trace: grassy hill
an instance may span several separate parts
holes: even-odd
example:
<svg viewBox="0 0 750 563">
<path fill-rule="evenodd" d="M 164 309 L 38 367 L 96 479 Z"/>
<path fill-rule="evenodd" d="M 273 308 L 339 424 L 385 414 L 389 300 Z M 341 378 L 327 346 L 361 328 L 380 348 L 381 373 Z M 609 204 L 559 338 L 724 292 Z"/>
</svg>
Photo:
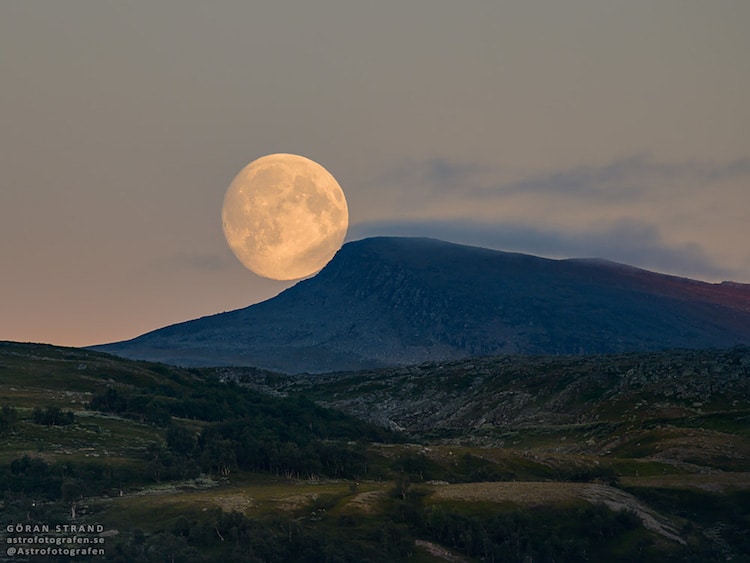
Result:
<svg viewBox="0 0 750 563">
<path fill-rule="evenodd" d="M 78 349 L 0 342 L 0 510 L 3 515 L 2 541 L 34 534 L 8 531 L 7 525 L 50 526 L 48 536 L 65 537 L 55 526 L 93 525 L 81 538 L 99 538 L 106 553 L 91 560 L 122 561 L 520 561 L 719 561 L 750 558 L 750 461 L 750 351 L 746 349 L 587 357 L 483 358 L 386 370 L 317 376 L 287 376 L 249 368 L 183 369 L 153 363 L 129 361 Z M 69 560 L 71 556 L 57 555 L 45 560 Z"/>
</svg>

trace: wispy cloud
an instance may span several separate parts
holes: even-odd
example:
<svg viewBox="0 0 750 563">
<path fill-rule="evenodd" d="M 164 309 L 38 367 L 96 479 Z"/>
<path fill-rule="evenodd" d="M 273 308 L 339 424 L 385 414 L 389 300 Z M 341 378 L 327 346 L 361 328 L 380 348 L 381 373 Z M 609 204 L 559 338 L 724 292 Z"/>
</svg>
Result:
<svg viewBox="0 0 750 563">
<path fill-rule="evenodd" d="M 468 223 L 463 221 L 444 220 L 440 221 L 423 221 L 377 222 L 352 225 L 348 239 L 353 240 L 370 236 L 423 236 L 500 250 L 521 252 L 555 258 L 603 258 L 665 273 L 710 280 L 738 279 L 739 271 L 719 266 L 700 245 L 692 243 L 677 246 L 666 244 L 657 226 L 635 221 L 622 221 L 605 228 L 590 228 L 572 232 L 521 224 Z"/>
<path fill-rule="evenodd" d="M 669 162 L 656 160 L 644 153 L 617 159 L 599 166 L 588 165 L 529 175 L 519 180 L 508 182 L 493 182 L 492 177 L 500 175 L 501 170 L 486 164 L 474 162 L 462 162 L 436 157 L 421 161 L 403 162 L 375 178 L 372 183 L 384 189 L 402 190 L 414 186 L 420 186 L 430 198 L 459 197 L 472 200 L 485 200 L 517 194 L 577 197 L 593 202 L 612 204 L 635 200 L 647 193 L 652 194 L 654 190 L 669 189 L 679 180 L 683 189 L 703 186 L 727 179 L 750 176 L 750 158 L 743 158 L 722 163 L 693 161 Z"/>
<path fill-rule="evenodd" d="M 697 160 L 669 161 L 641 153 L 599 165 L 588 165 L 521 175 L 514 169 L 515 180 L 504 181 L 511 173 L 481 162 L 464 162 L 435 158 L 408 165 L 402 164 L 380 177 L 384 189 L 401 204 L 384 210 L 373 194 L 369 213 L 361 215 L 361 224 L 351 227 L 351 237 L 385 234 L 432 236 L 460 242 L 555 257 L 601 257 L 667 273 L 714 280 L 749 281 L 750 275 L 742 234 L 750 175 L 750 158 L 722 161 Z"/>
<path fill-rule="evenodd" d="M 630 199 L 640 194 L 644 188 L 641 182 L 644 170 L 642 157 L 630 157 L 632 158 L 618 160 L 603 166 L 596 167 L 584 166 L 552 172 L 548 174 L 533 176 L 514 182 L 500 185 L 492 189 L 483 190 L 485 196 L 517 194 L 531 194 L 575 196 L 584 197 L 589 201 L 593 198 L 610 202 L 614 202 L 624 199 Z"/>
<path fill-rule="evenodd" d="M 531 177 L 518 182 L 497 186 L 496 193 L 536 193 L 580 196 L 614 202 L 625 199 L 633 199 L 660 186 L 672 186 L 674 180 L 680 180 L 685 185 L 699 186 L 725 179 L 741 176 L 750 176 L 750 158 L 736 160 L 720 164 L 691 161 L 683 162 L 659 162 L 645 155 L 638 155 L 616 160 L 601 166 L 582 166 L 555 172 L 537 177 Z"/>
<path fill-rule="evenodd" d="M 461 162 L 441 157 L 435 157 L 424 160 L 418 161 L 402 161 L 379 174 L 368 183 L 372 186 L 379 188 L 394 188 L 398 189 L 408 186 L 424 186 L 437 193 L 475 188 L 478 182 L 477 177 L 482 174 L 491 171 L 491 167 L 483 164 L 467 162 Z"/>
</svg>

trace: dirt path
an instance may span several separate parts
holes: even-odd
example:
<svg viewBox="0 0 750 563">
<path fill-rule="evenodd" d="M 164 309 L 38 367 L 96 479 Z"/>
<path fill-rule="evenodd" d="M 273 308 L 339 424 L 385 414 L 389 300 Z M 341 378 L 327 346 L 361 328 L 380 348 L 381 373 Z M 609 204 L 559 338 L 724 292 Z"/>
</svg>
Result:
<svg viewBox="0 0 750 563">
<path fill-rule="evenodd" d="M 631 495 L 618 489 L 605 485 L 587 484 L 586 488 L 581 490 L 580 496 L 592 503 L 603 502 L 609 509 L 617 511 L 630 510 L 636 514 L 646 528 L 682 545 L 686 543 L 679 535 L 675 526 L 665 517 L 641 502 Z"/>
<path fill-rule="evenodd" d="M 446 485 L 435 487 L 434 499 L 501 502 L 509 502 L 526 506 L 562 502 L 580 498 L 593 504 L 602 503 L 614 511 L 629 510 L 635 514 L 646 528 L 678 543 L 686 544 L 679 535 L 676 528 L 668 519 L 641 502 L 632 495 L 608 485 L 585 483 L 553 482 L 487 482 Z"/>
<path fill-rule="evenodd" d="M 452 553 L 445 548 L 437 544 L 423 540 L 415 540 L 415 546 L 421 548 L 432 556 L 451 563 L 468 563 L 470 560 L 462 556 Z"/>
<path fill-rule="evenodd" d="M 378 502 L 385 496 L 385 491 L 381 490 L 375 490 L 371 491 L 365 492 L 358 494 L 347 503 L 346 507 L 351 507 L 365 513 L 370 513 L 374 511 L 375 505 Z"/>
</svg>

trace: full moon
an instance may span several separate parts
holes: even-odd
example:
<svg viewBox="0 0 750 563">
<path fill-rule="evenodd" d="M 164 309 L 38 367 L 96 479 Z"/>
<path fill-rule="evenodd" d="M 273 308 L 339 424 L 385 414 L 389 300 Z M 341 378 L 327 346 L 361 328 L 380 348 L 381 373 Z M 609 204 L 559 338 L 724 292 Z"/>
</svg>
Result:
<svg viewBox="0 0 750 563">
<path fill-rule="evenodd" d="M 224 235 L 233 253 L 246 268 L 261 276 L 278 280 L 294 280 L 314 274 L 325 266 L 342 245 L 348 226 L 348 209 L 344 193 L 335 178 L 322 166 L 308 158 L 291 154 L 271 154 L 253 161 L 240 171 L 231 183 L 225 194 L 222 211 L 222 220 Z"/>
</svg>

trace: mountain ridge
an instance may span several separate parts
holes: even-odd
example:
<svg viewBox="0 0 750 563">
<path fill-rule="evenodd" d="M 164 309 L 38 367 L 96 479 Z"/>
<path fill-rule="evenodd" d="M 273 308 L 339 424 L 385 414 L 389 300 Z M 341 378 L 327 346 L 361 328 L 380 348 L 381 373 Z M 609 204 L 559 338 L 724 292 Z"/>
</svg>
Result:
<svg viewBox="0 0 750 563">
<path fill-rule="evenodd" d="M 245 308 L 164 327 L 131 340 L 91 347 L 129 358 L 159 361 L 187 366 L 246 365 L 293 373 L 365 369 L 497 354 L 590 354 L 656 350 L 668 348 L 721 348 L 750 343 L 750 285 L 730 283 L 715 284 L 677 277 L 601 260 L 583 259 L 555 260 L 422 238 L 376 237 L 347 243 L 317 276 L 302 281 L 271 299 Z"/>
</svg>

